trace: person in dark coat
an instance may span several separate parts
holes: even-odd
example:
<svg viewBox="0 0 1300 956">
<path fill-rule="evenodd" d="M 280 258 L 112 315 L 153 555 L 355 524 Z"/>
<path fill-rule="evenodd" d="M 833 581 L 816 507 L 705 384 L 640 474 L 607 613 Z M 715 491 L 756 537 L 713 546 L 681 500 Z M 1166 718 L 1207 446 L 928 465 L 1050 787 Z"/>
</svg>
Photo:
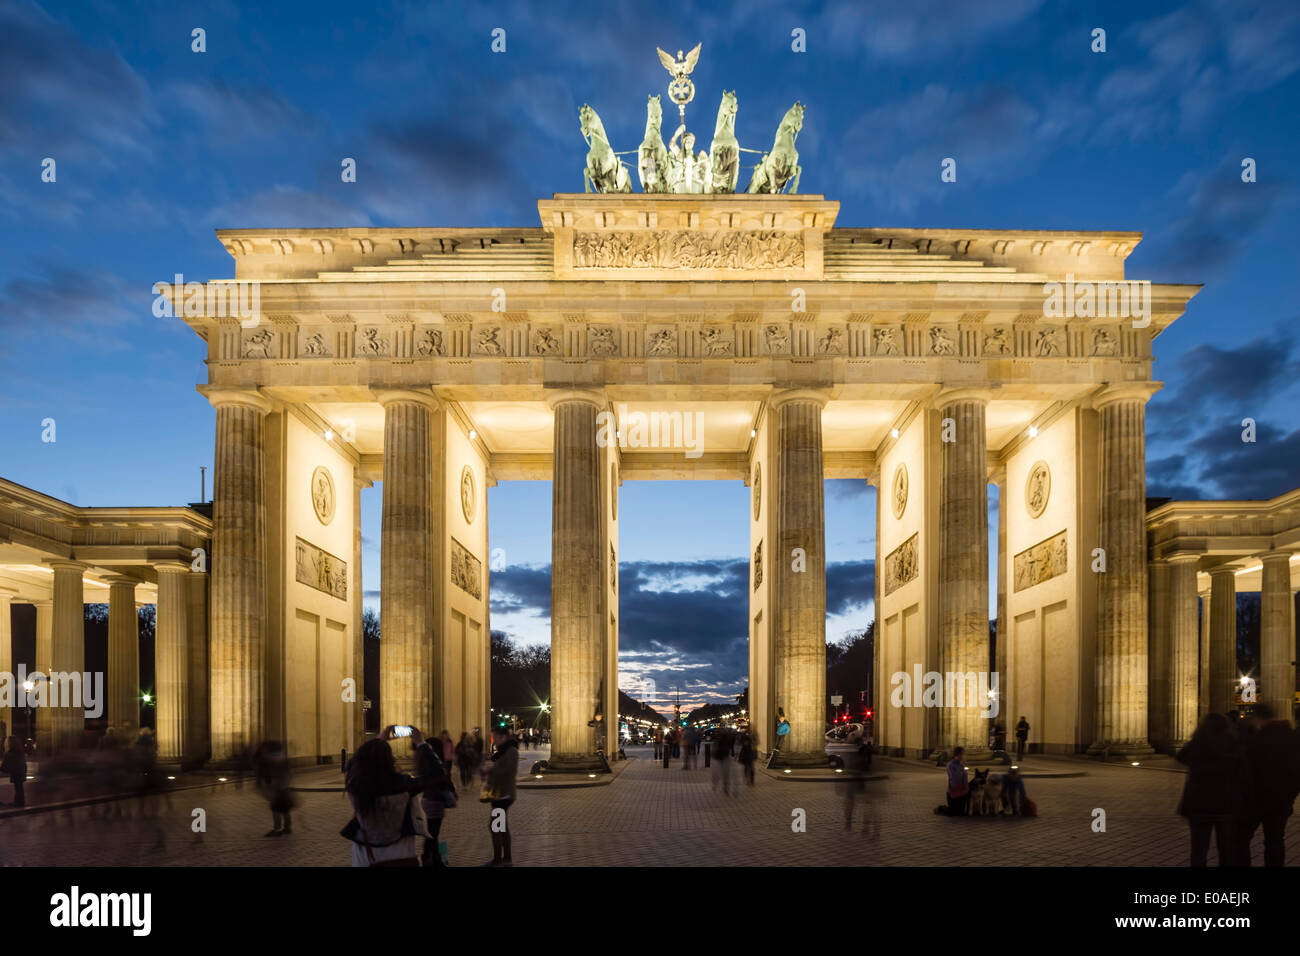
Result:
<svg viewBox="0 0 1300 956">
<path fill-rule="evenodd" d="M 7 776 L 14 789 L 14 800 L 12 806 L 17 807 L 25 807 L 25 784 L 27 772 L 27 764 L 25 752 L 19 737 L 15 735 L 8 738 L 8 745 L 3 757 L 0 761 L 0 775 Z"/>
<path fill-rule="evenodd" d="M 290 787 L 290 764 L 283 745 L 277 741 L 265 741 L 256 748 L 253 759 L 256 786 L 269 805 L 273 820 L 273 828 L 263 836 L 276 837 L 292 834 L 290 813 L 295 803 Z"/>
<path fill-rule="evenodd" d="M 497 727 L 492 730 L 493 751 L 491 761 L 484 766 L 485 786 L 491 796 L 487 800 L 490 804 L 492 813 L 489 819 L 489 825 L 494 856 L 487 866 L 512 866 L 512 836 L 508 822 L 508 810 L 516 798 L 519 755 L 518 743 L 506 727 Z"/>
<path fill-rule="evenodd" d="M 1188 820 L 1190 835 L 1190 866 L 1206 867 L 1211 831 L 1215 835 L 1219 866 L 1232 866 L 1236 858 L 1232 833 L 1233 822 L 1250 803 L 1248 779 L 1240 749 L 1224 714 L 1210 713 L 1204 718 L 1191 739 L 1175 756 L 1178 761 L 1188 766 L 1189 770 L 1177 812 Z"/>
<path fill-rule="evenodd" d="M 418 729 L 413 727 L 408 738 L 415 756 L 416 774 L 412 781 L 421 788 L 421 802 L 426 818 L 428 834 L 424 842 L 421 864 L 426 867 L 439 867 L 443 865 L 439 845 L 440 830 L 449 799 L 455 803 L 455 793 L 449 764 L 444 761 L 440 753 L 443 749 L 441 737 L 431 742 L 424 738 Z"/>
<path fill-rule="evenodd" d="M 1246 763 L 1248 791 L 1241 795 L 1242 813 L 1235 822 L 1238 864 L 1244 866 L 1251 865 L 1251 844 L 1255 831 L 1262 826 L 1264 838 L 1264 862 L 1267 867 L 1284 866 L 1286 824 L 1300 789 L 1300 737 L 1285 720 L 1278 720 L 1267 705 L 1256 703 L 1247 721 L 1242 746 Z"/>
<path fill-rule="evenodd" d="M 1023 761 L 1024 755 L 1027 745 L 1027 740 L 1030 730 L 1030 726 L 1024 716 L 1021 716 L 1015 728 L 1015 735 L 1017 743 L 1017 761 Z"/>
</svg>

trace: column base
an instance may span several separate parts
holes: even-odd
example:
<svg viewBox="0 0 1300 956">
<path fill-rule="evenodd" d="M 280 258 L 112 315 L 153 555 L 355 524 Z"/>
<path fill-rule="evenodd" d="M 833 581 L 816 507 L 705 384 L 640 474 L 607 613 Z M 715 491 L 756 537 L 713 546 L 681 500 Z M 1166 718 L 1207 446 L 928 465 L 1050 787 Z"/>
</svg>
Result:
<svg viewBox="0 0 1300 956">
<path fill-rule="evenodd" d="M 798 752 L 777 751 L 774 758 L 769 754 L 769 766 L 776 768 L 789 768 L 794 769 L 827 767 L 831 765 L 831 756 L 824 751 Z"/>
<path fill-rule="evenodd" d="M 546 773 L 600 773 L 607 772 L 608 768 L 596 754 L 589 755 L 566 755 L 552 756 L 546 760 Z"/>
<path fill-rule="evenodd" d="M 1113 758 L 1126 758 L 1136 756 L 1147 756 L 1154 755 L 1157 751 L 1146 741 L 1133 741 L 1110 743 L 1097 741 L 1086 750 L 1086 754 L 1090 756 L 1099 757 L 1103 760 Z"/>
</svg>

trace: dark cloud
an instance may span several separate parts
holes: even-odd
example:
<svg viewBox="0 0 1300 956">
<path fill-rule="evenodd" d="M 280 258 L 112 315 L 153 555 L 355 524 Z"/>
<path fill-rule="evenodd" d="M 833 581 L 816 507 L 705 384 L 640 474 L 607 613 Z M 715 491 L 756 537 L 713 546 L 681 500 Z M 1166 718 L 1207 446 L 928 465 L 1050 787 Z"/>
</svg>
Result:
<svg viewBox="0 0 1300 956">
<path fill-rule="evenodd" d="M 1178 207 L 1187 209 L 1185 214 L 1156 233 L 1150 245 L 1148 274 L 1153 281 L 1183 282 L 1193 275 L 1200 281 L 1219 272 L 1250 246 L 1252 237 L 1280 207 L 1294 205 L 1295 190 L 1278 179 L 1259 172 L 1257 182 L 1242 182 L 1242 160 L 1249 155 L 1259 163 L 1261 157 L 1244 148 L 1228 156 L 1211 171 L 1185 174 L 1169 193 L 1179 199 Z"/>
<path fill-rule="evenodd" d="M 78 268 L 62 265 L 49 265 L 11 279 L 0 286 L 0 330 L 29 336 L 42 335 L 49 340 L 78 339 L 110 344 L 111 338 L 105 333 L 135 318 L 151 315 L 150 308 L 153 297 L 149 289 L 130 285 L 119 276 L 101 270 Z"/>
<path fill-rule="evenodd" d="M 1156 394 L 1148 405 L 1148 437 L 1161 442 L 1179 441 L 1200 432 L 1208 422 L 1219 422 L 1235 416 L 1237 422 L 1248 416 L 1257 416 L 1265 404 L 1294 384 L 1300 376 L 1300 362 L 1295 357 L 1297 335 L 1284 324 L 1273 332 L 1251 340 L 1234 349 L 1208 344 L 1191 347 L 1177 360 L 1175 380 L 1179 383 Z"/>
<path fill-rule="evenodd" d="M 1197 439 L 1191 448 L 1202 462 L 1198 477 L 1202 485 L 1214 488 L 1218 497 L 1229 499 L 1268 499 L 1296 488 L 1300 483 L 1300 428 L 1287 433 L 1265 420 L 1257 423 L 1256 442 L 1243 442 L 1240 422 L 1229 422 Z"/>
<path fill-rule="evenodd" d="M 875 560 L 860 560 L 862 561 L 830 563 L 827 567 L 827 615 L 841 615 L 856 607 L 863 607 L 874 600 L 874 588 Z"/>
</svg>

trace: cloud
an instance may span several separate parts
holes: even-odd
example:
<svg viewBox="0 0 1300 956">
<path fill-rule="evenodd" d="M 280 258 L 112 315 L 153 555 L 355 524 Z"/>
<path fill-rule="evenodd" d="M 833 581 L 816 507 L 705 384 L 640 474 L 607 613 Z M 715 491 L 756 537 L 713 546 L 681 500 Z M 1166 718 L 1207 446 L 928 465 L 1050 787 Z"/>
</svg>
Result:
<svg viewBox="0 0 1300 956">
<path fill-rule="evenodd" d="M 102 270 L 87 269 L 60 264 L 47 266 L 10 279 L 0 287 L 0 330 L 29 337 L 41 337 L 48 341 L 72 339 L 108 344 L 112 340 L 106 333 L 141 316 L 148 315 L 153 296 L 149 289 L 129 284 L 119 276 Z"/>
<path fill-rule="evenodd" d="M 1234 500 L 1245 499 L 1268 499 L 1294 489 L 1300 472 L 1300 428 L 1287 433 L 1264 420 L 1257 425 L 1256 442 L 1242 442 L 1242 431 L 1239 425 L 1231 422 L 1204 435 L 1193 443 L 1192 448 L 1202 461 L 1198 477 L 1202 484 L 1216 489 L 1218 497 Z"/>
</svg>

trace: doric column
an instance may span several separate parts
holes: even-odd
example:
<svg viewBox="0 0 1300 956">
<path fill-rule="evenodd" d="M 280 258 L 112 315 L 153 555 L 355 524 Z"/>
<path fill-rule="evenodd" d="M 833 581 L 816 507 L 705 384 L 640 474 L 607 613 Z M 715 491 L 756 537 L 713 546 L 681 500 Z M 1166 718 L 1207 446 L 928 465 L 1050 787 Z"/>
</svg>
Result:
<svg viewBox="0 0 1300 956">
<path fill-rule="evenodd" d="M 38 601 L 34 603 L 36 611 L 35 671 L 42 675 L 42 680 L 47 679 L 51 668 L 53 641 L 53 601 Z M 52 745 L 52 712 L 49 707 L 38 707 L 34 709 L 35 733 L 38 754 L 50 754 Z"/>
<path fill-rule="evenodd" d="M 997 592 L 995 654 L 995 665 L 998 678 L 998 710 L 994 720 L 1006 724 L 1010 717 L 1009 712 L 1013 704 L 1010 697 L 1009 663 L 1010 623 L 1007 619 L 1007 596 L 1008 562 L 1007 541 L 1008 490 L 1006 468 L 1003 464 L 994 476 L 999 490 L 997 569 Z"/>
<path fill-rule="evenodd" d="M 14 667 L 12 649 L 12 631 L 11 614 L 12 602 L 18 596 L 14 589 L 0 588 L 0 674 L 6 673 L 14 674 Z M 4 723 L 5 735 L 14 734 L 14 709 L 7 706 L 0 706 L 0 721 Z M 22 687 L 14 687 L 15 696 L 21 694 Z M 7 750 L 7 739 L 0 742 Z"/>
<path fill-rule="evenodd" d="M 772 464 L 775 547 L 771 556 L 776 614 L 773 624 L 776 706 L 783 709 L 790 724 L 790 732 L 781 743 L 781 765 L 825 765 L 826 681 L 825 642 L 826 589 L 822 415 L 828 396 L 822 391 L 796 389 L 777 393 L 769 400 L 774 444 Z M 770 737 L 774 729 L 760 728 Z"/>
<path fill-rule="evenodd" d="M 1197 575 L 1198 555 L 1173 555 L 1169 560 L 1170 571 L 1169 616 L 1170 641 L 1169 648 L 1169 749 L 1179 748 L 1189 741 L 1197 725 L 1200 687 Z"/>
<path fill-rule="evenodd" d="M 1148 562 L 1149 592 L 1148 612 L 1149 616 L 1148 703 L 1148 727 L 1149 739 L 1153 746 L 1162 750 L 1167 748 L 1170 740 L 1170 667 L 1171 663 L 1170 564 L 1165 560 Z"/>
<path fill-rule="evenodd" d="M 189 565 L 178 562 L 165 562 L 156 566 L 158 577 L 158 595 L 156 612 L 155 657 L 156 737 L 160 760 L 179 761 L 184 754 L 188 690 L 187 580 Z"/>
<path fill-rule="evenodd" d="M 265 416 L 272 408 L 268 400 L 254 390 L 210 390 L 207 395 L 216 408 L 213 552 L 210 563 L 212 597 L 209 650 L 212 757 L 217 762 L 230 762 L 246 747 L 257 743 L 263 735 L 265 714 L 265 655 L 267 628 L 267 551 L 263 429 Z"/>
<path fill-rule="evenodd" d="M 433 725 L 434 651 L 435 629 L 433 585 L 435 543 L 441 540 L 443 529 L 435 528 L 433 490 L 435 460 L 442 461 L 433 446 L 433 415 L 438 403 L 431 393 L 412 390 L 387 390 L 376 393 L 385 413 L 381 559 L 380 725 L 413 724 L 428 735 L 441 730 Z"/>
<path fill-rule="evenodd" d="M 1290 580 L 1290 551 L 1271 551 L 1262 555 L 1261 612 L 1261 690 L 1260 699 L 1272 709 L 1277 719 L 1292 720 L 1295 681 L 1294 650 L 1292 625 L 1293 609 Z"/>
<path fill-rule="evenodd" d="M 126 576 L 113 576 L 108 579 L 110 588 L 108 642 L 108 686 L 107 719 L 109 729 L 120 733 L 127 742 L 135 741 L 139 728 L 139 623 L 135 594 L 139 580 Z"/>
<path fill-rule="evenodd" d="M 1208 586 L 1205 590 L 1199 591 L 1200 603 L 1200 621 L 1198 669 L 1197 724 L 1209 712 L 1210 684 L 1210 641 L 1212 614 L 1212 594 Z M 1198 576 L 1198 590 L 1200 585 Z"/>
<path fill-rule="evenodd" d="M 938 748 L 948 752 L 963 745 L 970 760 L 988 753 L 987 699 L 980 699 L 978 676 L 987 673 L 989 662 L 988 545 L 986 433 L 987 392 L 977 389 L 954 389 L 941 393 L 935 402 L 940 411 L 941 464 L 939 518 L 939 672 L 961 676 L 952 678 L 953 701 L 940 709 Z"/>
<path fill-rule="evenodd" d="M 76 687 L 81 688 L 81 676 L 84 671 L 84 597 L 83 576 L 87 566 L 73 561 L 53 561 L 48 564 L 54 569 L 52 635 L 50 665 L 51 674 L 77 674 Z M 53 752 L 65 752 L 79 747 L 84 726 L 85 708 L 82 700 L 55 700 L 55 689 L 60 688 L 60 698 L 73 686 L 70 680 L 52 681 L 50 687 L 51 693 L 47 701 L 51 714 L 51 747 Z"/>
<path fill-rule="evenodd" d="M 601 615 L 602 551 L 600 492 L 601 477 L 596 417 L 606 404 L 601 392 L 566 390 L 547 397 L 554 412 L 553 467 L 553 521 L 551 679 L 552 752 L 549 762 L 552 769 L 567 771 L 591 770 L 600 765 L 595 755 L 595 728 L 590 725 L 599 706 L 605 632 Z"/>
<path fill-rule="evenodd" d="M 191 567 L 186 579 L 187 597 L 187 643 L 188 669 L 186 716 L 186 729 L 184 755 L 187 763 L 199 763 L 209 758 L 211 750 L 210 728 L 209 643 L 209 573 Z"/>
<path fill-rule="evenodd" d="M 1209 664 L 1209 712 L 1228 714 L 1235 710 L 1234 688 L 1237 680 L 1236 644 L 1236 568 L 1232 566 L 1221 566 L 1211 570 L 1211 610 Z"/>
<path fill-rule="evenodd" d="M 1099 418 L 1099 543 L 1105 555 L 1106 571 L 1098 576 L 1096 671 L 1097 677 L 1097 738 L 1089 751 L 1131 754 L 1151 752 L 1147 734 L 1148 666 L 1146 537 L 1145 528 L 1145 406 L 1151 390 L 1150 385 L 1110 386 L 1095 400 Z"/>
</svg>

